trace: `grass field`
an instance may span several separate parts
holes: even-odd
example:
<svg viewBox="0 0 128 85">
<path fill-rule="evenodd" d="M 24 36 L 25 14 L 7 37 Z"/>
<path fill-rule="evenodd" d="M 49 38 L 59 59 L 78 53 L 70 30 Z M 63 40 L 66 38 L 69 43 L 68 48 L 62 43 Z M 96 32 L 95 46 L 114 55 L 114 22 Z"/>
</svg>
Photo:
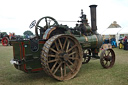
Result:
<svg viewBox="0 0 128 85">
<path fill-rule="evenodd" d="M 82 66 L 79 72 L 76 77 L 70 80 L 62 82 L 58 81 L 53 78 L 52 78 L 43 72 L 43 71 L 39 73 L 27 74 L 14 68 L 14 66 L 10 64 L 10 61 L 13 57 L 12 46 L 2 46 L 0 43 L 0 85 L 128 85 L 128 51 L 123 50 L 123 49 L 114 48 L 114 50 L 116 54 L 116 61 L 114 67 L 110 69 L 103 69 L 101 65 L 99 60 L 92 60 L 87 64 L 82 65 Z"/>
</svg>

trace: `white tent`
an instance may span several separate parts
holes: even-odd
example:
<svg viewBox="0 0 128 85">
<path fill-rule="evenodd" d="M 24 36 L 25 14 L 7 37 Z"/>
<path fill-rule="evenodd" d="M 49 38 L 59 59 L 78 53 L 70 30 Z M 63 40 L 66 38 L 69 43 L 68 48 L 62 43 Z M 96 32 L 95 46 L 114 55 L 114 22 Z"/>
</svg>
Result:
<svg viewBox="0 0 128 85">
<path fill-rule="evenodd" d="M 120 30 L 121 32 L 122 28 L 108 28 L 101 33 L 103 35 L 117 35 Z"/>
<path fill-rule="evenodd" d="M 105 36 L 109 36 L 107 37 L 111 36 L 115 36 L 115 38 L 118 46 L 119 40 L 118 42 L 119 38 L 119 34 L 118 33 L 124 28 L 108 28 L 102 32 L 101 35 Z"/>
<path fill-rule="evenodd" d="M 117 45 L 118 46 L 120 36 L 121 37 L 128 36 L 128 28 L 120 28 L 122 27 L 118 24 L 117 23 L 115 20 L 113 23 L 111 23 L 109 27 L 100 34 L 103 35 L 104 38 L 113 38 L 114 37 L 116 39 Z"/>
<path fill-rule="evenodd" d="M 128 28 L 124 28 L 118 32 L 118 36 L 121 38 L 125 38 L 123 37 L 128 36 Z"/>
<path fill-rule="evenodd" d="M 120 34 L 128 34 L 128 28 L 124 28 L 122 29 L 117 33 Z"/>
</svg>

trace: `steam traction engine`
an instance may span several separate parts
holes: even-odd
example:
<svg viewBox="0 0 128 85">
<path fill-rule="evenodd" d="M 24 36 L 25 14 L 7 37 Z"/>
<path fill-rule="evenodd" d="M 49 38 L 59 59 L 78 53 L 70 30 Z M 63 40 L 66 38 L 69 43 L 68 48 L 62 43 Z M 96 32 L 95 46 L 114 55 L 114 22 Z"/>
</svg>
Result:
<svg viewBox="0 0 128 85">
<path fill-rule="evenodd" d="M 82 64 L 88 63 L 91 58 L 92 57 L 100 59 L 100 61 L 101 65 L 105 68 L 110 68 L 114 65 L 115 59 L 115 54 L 113 50 L 111 49 L 105 49 L 101 52 L 100 56 L 98 56 L 99 50 L 102 44 L 102 37 L 101 35 L 97 33 L 96 18 L 96 9 L 97 5 L 90 5 L 91 13 L 91 28 L 88 24 L 88 22 L 86 18 L 86 15 L 81 12 L 81 20 L 77 22 L 81 24 L 77 24 L 75 28 L 72 28 L 72 29 L 65 25 L 59 25 L 57 21 L 53 18 L 48 16 L 42 18 L 38 20 L 36 24 L 34 20 L 29 27 L 33 27 L 35 24 L 35 28 L 36 38 L 35 38 L 28 40 L 17 40 L 11 41 L 13 44 L 13 49 L 14 59 L 11 61 L 17 69 L 21 70 L 27 73 L 31 72 L 35 72 L 43 70 L 49 75 L 58 80 L 68 80 L 74 77 L 79 71 Z M 44 27 L 42 23 L 42 22 L 45 22 Z"/>
<path fill-rule="evenodd" d="M 0 32 L 0 38 L 2 39 L 0 39 L 2 43 L 3 46 L 6 46 L 11 45 L 11 42 L 9 41 L 14 40 L 18 39 L 16 40 L 23 39 L 20 35 L 15 35 L 15 33 L 10 33 L 9 36 L 6 32 L 2 32 L 1 34 Z"/>
</svg>

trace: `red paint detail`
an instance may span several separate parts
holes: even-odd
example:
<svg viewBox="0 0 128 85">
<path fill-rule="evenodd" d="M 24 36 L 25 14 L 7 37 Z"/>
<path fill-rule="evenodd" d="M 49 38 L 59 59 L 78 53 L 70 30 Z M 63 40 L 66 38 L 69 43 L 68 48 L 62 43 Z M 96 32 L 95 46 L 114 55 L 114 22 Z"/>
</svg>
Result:
<svg viewBox="0 0 128 85">
<path fill-rule="evenodd" d="M 30 46 L 30 41 L 28 42 L 29 44 Z"/>
<path fill-rule="evenodd" d="M 12 42 L 12 44 L 15 43 L 19 43 L 17 42 Z"/>
<path fill-rule="evenodd" d="M 24 60 L 25 58 L 25 51 L 24 42 L 21 42 L 22 46 L 23 58 Z M 26 68 L 26 64 L 24 64 L 24 71 L 27 72 L 28 72 Z"/>
<path fill-rule="evenodd" d="M 25 53 L 24 42 L 21 42 L 23 51 L 23 58 L 25 58 Z"/>
<path fill-rule="evenodd" d="M 39 41 L 39 44 L 44 44 L 46 42 L 44 41 Z"/>
<path fill-rule="evenodd" d="M 19 43 L 20 51 L 20 58 L 22 61 L 22 54 L 21 56 L 22 52 L 21 49 L 21 45 Z"/>
<path fill-rule="evenodd" d="M 38 68 L 36 69 L 32 69 L 32 71 L 39 71 L 44 69 L 42 68 Z"/>
<path fill-rule="evenodd" d="M 24 64 L 24 71 L 27 72 L 28 72 L 26 69 L 26 64 Z"/>
<path fill-rule="evenodd" d="M 97 53 L 98 53 L 98 52 L 96 48 L 94 52 Z"/>
</svg>

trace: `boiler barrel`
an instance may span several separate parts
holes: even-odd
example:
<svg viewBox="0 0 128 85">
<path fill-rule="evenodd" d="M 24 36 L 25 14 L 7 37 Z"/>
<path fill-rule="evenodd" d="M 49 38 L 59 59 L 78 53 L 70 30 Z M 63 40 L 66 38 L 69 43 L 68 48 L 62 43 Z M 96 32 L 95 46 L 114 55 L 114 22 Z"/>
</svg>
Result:
<svg viewBox="0 0 128 85">
<path fill-rule="evenodd" d="M 103 42 L 103 39 L 101 35 L 100 34 L 98 35 L 94 35 L 96 34 L 89 36 L 82 35 L 84 36 L 76 37 L 78 41 L 79 41 L 83 48 L 100 48 Z"/>
</svg>

